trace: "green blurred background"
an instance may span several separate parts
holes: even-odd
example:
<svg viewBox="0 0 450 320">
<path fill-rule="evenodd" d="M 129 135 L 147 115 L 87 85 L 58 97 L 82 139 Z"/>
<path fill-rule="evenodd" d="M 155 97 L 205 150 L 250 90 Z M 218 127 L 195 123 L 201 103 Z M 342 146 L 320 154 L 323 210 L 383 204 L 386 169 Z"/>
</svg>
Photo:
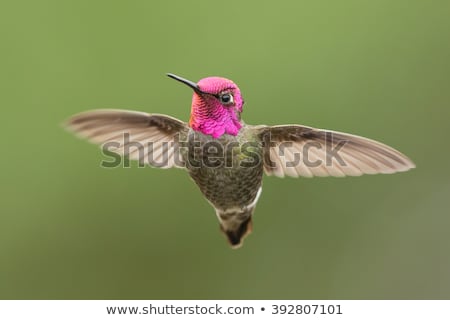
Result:
<svg viewBox="0 0 450 320">
<path fill-rule="evenodd" d="M 0 2 L 0 86 L 2 153 L 1 161 L 0 246 L 0 298 L 35 299 L 392 299 L 450 298 L 450 171 L 449 167 L 450 35 L 450 3 L 446 1 L 401 0 L 353 1 L 154 1 L 33 0 Z M 130 168 L 100 169 L 101 155 L 98 148 L 67 133 L 59 124 L 70 115 L 93 108 L 122 108 L 168 114 L 185 120 L 189 118 L 191 91 L 164 75 L 169 71 L 196 81 L 212 74 L 231 78 L 240 86 L 246 100 L 244 119 L 251 124 L 298 123 L 363 135 L 392 145 L 412 158 L 418 169 L 402 174 L 351 178 L 281 179 L 265 177 L 263 193 L 255 214 L 254 230 L 240 250 L 231 250 L 219 230 L 216 215 L 184 171 Z"/>
</svg>

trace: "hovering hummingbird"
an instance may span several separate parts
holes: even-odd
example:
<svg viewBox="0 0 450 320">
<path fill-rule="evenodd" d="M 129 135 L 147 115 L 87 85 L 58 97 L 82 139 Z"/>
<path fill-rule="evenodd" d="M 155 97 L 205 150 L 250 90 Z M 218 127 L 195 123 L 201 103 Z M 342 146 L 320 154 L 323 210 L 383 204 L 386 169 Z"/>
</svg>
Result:
<svg viewBox="0 0 450 320">
<path fill-rule="evenodd" d="M 65 125 L 73 132 L 118 154 L 149 165 L 164 168 L 176 167 L 186 169 L 205 197 L 215 209 L 222 230 L 232 247 L 236 248 L 242 245 L 243 238 L 251 231 L 252 215 L 261 193 L 263 173 L 280 177 L 289 176 L 294 177 L 333 176 L 338 177 L 380 173 L 387 174 L 406 171 L 415 167 L 414 163 L 399 151 L 379 142 L 355 135 L 297 125 L 281 125 L 273 126 L 245 124 L 241 118 L 244 102 L 238 87 L 232 80 L 219 77 L 207 77 L 195 83 L 173 74 L 166 75 L 189 86 L 193 91 L 190 119 L 188 123 L 166 115 L 144 113 L 135 111 L 102 109 L 84 112 L 70 118 Z"/>
</svg>

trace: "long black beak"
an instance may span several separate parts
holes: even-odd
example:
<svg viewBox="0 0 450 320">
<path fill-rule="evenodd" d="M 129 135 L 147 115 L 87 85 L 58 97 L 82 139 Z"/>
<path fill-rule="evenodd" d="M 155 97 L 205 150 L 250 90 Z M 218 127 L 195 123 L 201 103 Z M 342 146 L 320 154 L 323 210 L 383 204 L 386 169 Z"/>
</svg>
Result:
<svg viewBox="0 0 450 320">
<path fill-rule="evenodd" d="M 196 83 L 181 77 L 171 73 L 167 73 L 167 76 L 180 82 L 185 84 L 190 87 L 195 91 L 198 93 L 203 93 L 200 89 Z"/>
</svg>

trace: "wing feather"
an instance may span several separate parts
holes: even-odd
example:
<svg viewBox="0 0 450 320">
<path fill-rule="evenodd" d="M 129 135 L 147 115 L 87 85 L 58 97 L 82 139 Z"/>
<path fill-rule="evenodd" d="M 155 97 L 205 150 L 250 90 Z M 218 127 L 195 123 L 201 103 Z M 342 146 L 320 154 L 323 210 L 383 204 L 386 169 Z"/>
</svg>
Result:
<svg viewBox="0 0 450 320">
<path fill-rule="evenodd" d="M 381 173 L 388 174 L 410 170 L 415 167 L 414 163 L 407 157 L 395 149 L 380 142 L 359 136 L 333 131 L 317 129 L 298 125 L 285 125 L 281 126 L 265 126 L 258 128 L 260 130 L 259 137 L 263 141 L 264 149 L 263 157 L 264 163 L 264 170 L 266 174 L 280 177 L 289 176 L 295 177 L 330 176 L 340 177 L 347 176 L 358 176 L 364 174 L 374 174 Z M 270 155 L 270 162 L 266 154 Z"/>
<path fill-rule="evenodd" d="M 184 167 L 183 162 L 179 159 L 174 159 L 175 155 L 179 155 L 179 152 L 175 152 L 175 148 L 179 148 L 180 135 L 185 135 L 188 130 L 187 124 L 177 119 L 165 115 L 155 114 L 124 110 L 104 109 L 84 112 L 74 116 L 67 120 L 65 126 L 77 135 L 103 147 L 109 146 L 109 150 L 123 156 L 127 156 L 131 160 L 137 160 L 143 163 L 162 168 L 179 167 Z"/>
</svg>

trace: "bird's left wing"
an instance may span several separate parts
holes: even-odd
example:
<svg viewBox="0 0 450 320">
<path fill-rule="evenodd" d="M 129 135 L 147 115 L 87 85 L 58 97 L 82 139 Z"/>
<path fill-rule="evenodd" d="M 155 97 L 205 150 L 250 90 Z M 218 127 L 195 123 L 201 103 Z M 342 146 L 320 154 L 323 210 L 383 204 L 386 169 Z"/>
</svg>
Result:
<svg viewBox="0 0 450 320">
<path fill-rule="evenodd" d="M 334 176 L 338 177 L 347 176 L 358 176 L 363 174 L 392 173 L 406 171 L 415 167 L 414 163 L 407 157 L 398 151 L 382 143 L 359 136 L 338 132 L 297 125 L 281 125 L 279 126 L 261 126 L 258 130 L 260 139 L 263 143 L 263 163 L 266 174 L 280 177 L 289 176 L 293 177 Z"/>
<path fill-rule="evenodd" d="M 79 136 L 85 138 L 94 143 L 101 145 L 108 150 L 127 157 L 132 160 L 137 160 L 142 163 L 161 168 L 184 167 L 184 164 L 179 154 L 180 136 L 184 136 L 188 132 L 188 128 L 187 124 L 179 120 L 165 115 L 155 114 L 149 114 L 141 112 L 122 110 L 99 109 L 85 112 L 76 115 L 70 118 L 66 121 L 65 126 Z"/>
</svg>

